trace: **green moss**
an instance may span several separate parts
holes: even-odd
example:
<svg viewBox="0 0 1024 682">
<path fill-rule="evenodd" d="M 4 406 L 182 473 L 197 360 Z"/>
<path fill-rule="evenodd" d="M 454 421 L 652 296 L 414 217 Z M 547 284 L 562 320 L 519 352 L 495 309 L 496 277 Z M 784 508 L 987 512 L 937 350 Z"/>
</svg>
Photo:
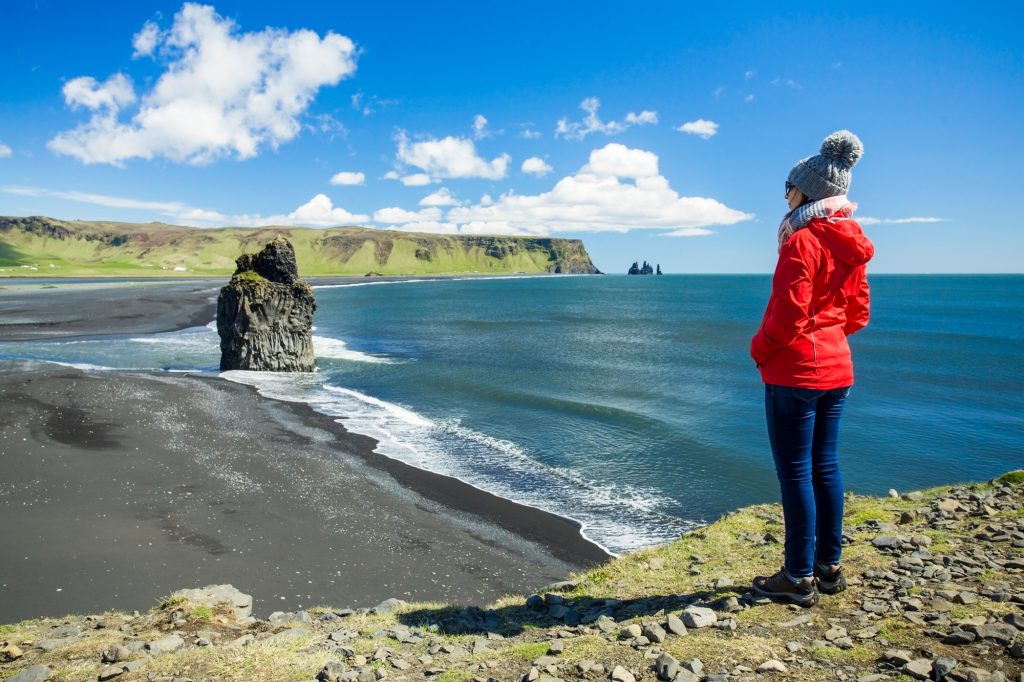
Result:
<svg viewBox="0 0 1024 682">
<path fill-rule="evenodd" d="M 867 498 L 869 499 L 857 499 L 844 516 L 844 523 L 851 525 L 861 525 L 870 520 L 875 520 L 890 523 L 896 520 L 896 509 L 899 505 L 897 500 L 888 498 L 884 499 Z"/>
<path fill-rule="evenodd" d="M 1017 486 L 1024 484 L 1024 470 L 1018 470 L 1009 472 L 995 479 L 997 484 L 1007 484 Z"/>
<path fill-rule="evenodd" d="M 842 664 L 866 665 L 876 660 L 878 654 L 874 648 L 861 644 L 856 644 L 852 648 L 844 649 L 829 646 L 821 647 L 812 647 L 810 651 L 812 657 L 818 660 L 824 660 Z"/>
<path fill-rule="evenodd" d="M 547 642 L 527 642 L 508 647 L 502 651 L 505 657 L 519 661 L 532 661 L 537 658 L 544 655 L 548 652 L 549 646 Z"/>
<path fill-rule="evenodd" d="M 450 668 L 440 675 L 437 679 L 440 682 L 462 682 L 473 679 L 474 675 L 473 673 L 467 670 L 459 668 Z"/>
<path fill-rule="evenodd" d="M 884 639 L 892 646 L 910 645 L 915 639 L 915 629 L 908 623 L 899 618 L 887 618 L 879 623 L 879 638 Z"/>
<path fill-rule="evenodd" d="M 214 613 L 212 608 L 206 605 L 198 605 L 193 608 L 191 614 L 194 619 L 210 620 L 213 617 Z"/>
<path fill-rule="evenodd" d="M 235 274 L 232 279 L 244 282 L 265 283 L 269 281 L 255 271 L 245 271 L 240 273 Z"/>
<path fill-rule="evenodd" d="M 171 595 L 159 601 L 154 610 L 166 610 L 180 606 L 186 603 L 187 599 L 183 596 L 179 595 Z"/>
</svg>

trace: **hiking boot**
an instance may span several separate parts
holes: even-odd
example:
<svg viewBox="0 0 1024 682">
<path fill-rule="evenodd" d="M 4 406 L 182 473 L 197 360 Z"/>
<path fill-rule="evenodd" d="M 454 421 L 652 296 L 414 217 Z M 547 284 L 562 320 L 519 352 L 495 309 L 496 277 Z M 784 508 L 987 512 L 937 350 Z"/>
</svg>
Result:
<svg viewBox="0 0 1024 682">
<path fill-rule="evenodd" d="M 785 599 L 802 607 L 810 607 L 818 602 L 819 594 L 813 577 L 802 578 L 796 584 L 788 578 L 783 568 L 771 576 L 758 576 L 753 579 L 752 586 L 754 591 L 761 595 L 774 598 Z"/>
<path fill-rule="evenodd" d="M 822 593 L 829 595 L 833 595 L 843 591 L 847 588 L 847 581 L 841 565 L 831 565 L 824 568 L 815 563 L 814 570 L 814 578 L 816 582 L 818 590 Z"/>
</svg>

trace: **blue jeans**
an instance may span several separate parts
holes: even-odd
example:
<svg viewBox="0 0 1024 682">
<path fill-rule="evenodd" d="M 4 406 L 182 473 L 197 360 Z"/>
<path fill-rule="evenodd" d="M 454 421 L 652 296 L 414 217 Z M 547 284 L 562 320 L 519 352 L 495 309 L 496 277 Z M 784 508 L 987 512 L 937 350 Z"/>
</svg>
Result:
<svg viewBox="0 0 1024 682">
<path fill-rule="evenodd" d="M 768 433 L 780 487 L 785 523 L 785 572 L 793 580 L 813 575 L 814 562 L 823 567 L 840 563 L 844 500 L 842 479 L 838 461 L 839 422 L 850 387 L 824 390 L 765 385 L 765 405 Z"/>
</svg>

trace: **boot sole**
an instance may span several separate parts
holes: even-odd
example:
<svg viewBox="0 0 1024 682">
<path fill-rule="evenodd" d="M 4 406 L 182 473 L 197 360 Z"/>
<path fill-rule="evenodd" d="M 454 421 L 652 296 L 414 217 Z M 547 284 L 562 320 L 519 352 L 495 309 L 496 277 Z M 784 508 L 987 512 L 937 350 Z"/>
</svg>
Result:
<svg viewBox="0 0 1024 682">
<path fill-rule="evenodd" d="M 819 592 L 828 595 L 834 595 L 847 589 L 847 582 L 845 577 L 841 577 L 837 582 L 827 582 L 819 578 L 817 581 L 817 587 Z"/>
<path fill-rule="evenodd" d="M 752 586 L 754 591 L 762 596 L 779 599 L 784 599 L 805 608 L 813 606 L 819 602 L 819 594 L 816 589 L 807 595 L 802 595 L 789 592 L 772 592 L 759 587 L 756 584 Z"/>
</svg>

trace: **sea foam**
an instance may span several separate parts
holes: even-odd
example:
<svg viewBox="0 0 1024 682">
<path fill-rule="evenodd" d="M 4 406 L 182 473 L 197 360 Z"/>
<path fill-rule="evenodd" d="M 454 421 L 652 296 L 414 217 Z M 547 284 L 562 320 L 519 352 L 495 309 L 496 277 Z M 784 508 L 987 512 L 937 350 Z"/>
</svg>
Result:
<svg viewBox="0 0 1024 682">
<path fill-rule="evenodd" d="M 314 335 L 312 339 L 314 349 L 314 353 L 317 358 L 325 358 L 360 362 L 379 363 L 386 364 L 394 361 L 389 358 L 370 354 L 350 349 L 345 342 L 339 339 Z"/>
<path fill-rule="evenodd" d="M 608 485 L 587 480 L 577 472 L 552 467 L 542 463 L 517 444 L 463 426 L 458 418 L 432 419 L 412 409 L 344 387 L 321 383 L 319 375 L 231 371 L 220 374 L 224 378 L 255 387 L 261 395 L 283 401 L 306 403 L 319 412 L 335 418 L 348 430 L 377 440 L 376 453 L 428 471 L 455 478 L 482 490 L 580 523 L 583 536 L 614 555 L 671 540 L 697 525 L 657 512 L 657 508 L 669 501 L 655 491 L 627 485 Z"/>
</svg>

